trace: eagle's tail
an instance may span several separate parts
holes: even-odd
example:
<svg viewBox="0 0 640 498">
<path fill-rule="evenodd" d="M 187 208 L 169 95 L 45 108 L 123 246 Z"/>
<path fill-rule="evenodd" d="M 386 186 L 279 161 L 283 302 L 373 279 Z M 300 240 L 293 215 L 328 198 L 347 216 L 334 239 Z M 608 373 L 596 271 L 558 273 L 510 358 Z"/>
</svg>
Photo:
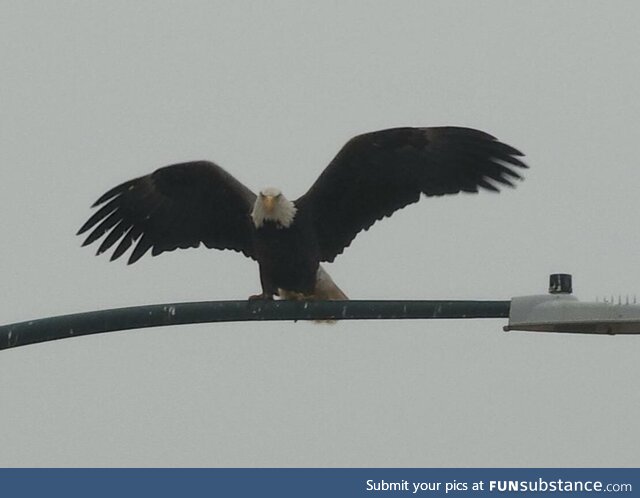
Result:
<svg viewBox="0 0 640 498">
<path fill-rule="evenodd" d="M 319 266 L 317 273 L 316 284 L 314 295 L 314 300 L 348 300 L 348 298 L 344 292 L 337 286 L 330 276 L 324 269 L 322 266 Z M 337 320 L 315 320 L 314 323 L 320 323 L 335 324 Z"/>
<path fill-rule="evenodd" d="M 317 272 L 316 285 L 314 296 L 315 300 L 348 300 L 348 298 L 345 294 L 334 282 L 330 276 L 320 264 Z"/>
</svg>

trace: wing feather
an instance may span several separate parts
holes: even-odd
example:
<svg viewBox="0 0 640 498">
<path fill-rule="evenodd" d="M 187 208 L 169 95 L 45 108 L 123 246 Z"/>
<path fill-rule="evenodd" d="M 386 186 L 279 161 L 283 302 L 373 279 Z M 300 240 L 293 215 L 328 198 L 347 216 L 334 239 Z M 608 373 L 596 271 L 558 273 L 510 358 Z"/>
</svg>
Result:
<svg viewBox="0 0 640 498">
<path fill-rule="evenodd" d="M 383 130 L 356 136 L 345 145 L 308 191 L 294 203 L 314 222 L 322 261 L 331 261 L 346 248 L 360 231 L 366 230 L 377 221 L 410 204 L 417 202 L 421 195 L 438 196 L 467 192 L 474 193 L 481 189 L 498 192 L 498 185 L 513 186 L 513 180 L 522 176 L 512 168 L 528 168 L 520 158 L 523 154 L 516 148 L 498 141 L 495 137 L 479 130 L 457 127 L 438 127 L 434 128 L 398 128 Z"/>
<path fill-rule="evenodd" d="M 109 190 L 96 201 L 94 207 L 102 205 L 79 230 L 78 234 L 90 232 L 82 245 L 91 244 L 106 234 L 98 249 L 98 255 L 117 245 L 110 259 L 116 260 L 135 244 L 128 261 L 131 265 L 151 249 L 152 256 L 179 248 L 198 247 L 202 242 L 208 247 L 240 251 L 249 257 L 254 257 L 250 213 L 256 197 L 250 190 L 219 166 L 206 160 L 166 166 L 149 175 L 130 180 Z"/>
</svg>

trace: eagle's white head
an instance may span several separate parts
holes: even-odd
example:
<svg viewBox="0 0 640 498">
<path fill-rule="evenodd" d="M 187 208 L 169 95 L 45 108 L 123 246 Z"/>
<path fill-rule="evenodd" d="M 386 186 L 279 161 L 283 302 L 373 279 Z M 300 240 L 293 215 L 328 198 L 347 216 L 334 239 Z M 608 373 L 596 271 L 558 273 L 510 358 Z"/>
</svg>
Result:
<svg viewBox="0 0 640 498">
<path fill-rule="evenodd" d="M 256 228 L 262 227 L 265 221 L 274 221 L 279 228 L 288 228 L 293 222 L 297 209 L 294 203 L 285 198 L 283 194 L 277 188 L 267 188 L 260 191 L 255 201 L 251 215 L 254 224 Z"/>
</svg>

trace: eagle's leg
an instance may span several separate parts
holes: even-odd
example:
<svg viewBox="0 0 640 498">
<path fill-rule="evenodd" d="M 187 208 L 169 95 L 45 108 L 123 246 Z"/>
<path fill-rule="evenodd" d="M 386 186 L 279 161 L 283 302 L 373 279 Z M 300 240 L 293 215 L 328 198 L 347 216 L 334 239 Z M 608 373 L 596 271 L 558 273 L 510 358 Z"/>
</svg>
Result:
<svg viewBox="0 0 640 498">
<path fill-rule="evenodd" d="M 277 294 L 277 288 L 271 283 L 271 279 L 268 277 L 266 269 L 260 263 L 260 279 L 263 293 L 249 296 L 249 300 L 273 300 L 275 295 Z"/>
</svg>

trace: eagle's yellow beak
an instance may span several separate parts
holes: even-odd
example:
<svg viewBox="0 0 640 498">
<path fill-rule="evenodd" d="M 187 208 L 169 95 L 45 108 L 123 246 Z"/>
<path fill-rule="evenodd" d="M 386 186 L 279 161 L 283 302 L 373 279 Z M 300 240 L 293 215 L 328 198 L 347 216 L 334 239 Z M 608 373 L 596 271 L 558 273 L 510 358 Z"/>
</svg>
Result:
<svg viewBox="0 0 640 498">
<path fill-rule="evenodd" d="M 275 196 L 264 196 L 263 201 L 263 205 L 264 203 L 265 210 L 268 214 L 272 214 L 275 207 L 277 201 Z"/>
</svg>

